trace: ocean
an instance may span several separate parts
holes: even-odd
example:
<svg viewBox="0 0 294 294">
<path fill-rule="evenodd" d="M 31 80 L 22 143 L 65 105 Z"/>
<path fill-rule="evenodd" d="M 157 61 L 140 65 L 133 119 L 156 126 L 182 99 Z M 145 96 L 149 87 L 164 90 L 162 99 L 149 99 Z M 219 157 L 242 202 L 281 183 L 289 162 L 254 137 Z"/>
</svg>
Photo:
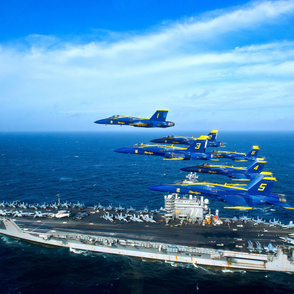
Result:
<svg viewBox="0 0 294 294">
<path fill-rule="evenodd" d="M 97 204 L 131 206 L 141 209 L 147 206 L 150 210 L 164 206 L 163 194 L 149 190 L 148 186 L 184 179 L 186 175 L 180 168 L 203 163 L 203 161 L 165 161 L 160 157 L 127 155 L 113 152 L 114 149 L 148 141 L 167 135 L 180 135 L 195 136 L 208 133 L 209 131 L 193 133 L 179 133 L 168 129 L 160 131 L 145 130 L 78 133 L 0 133 L 0 202 L 17 200 L 31 203 L 56 202 L 59 194 L 61 201 L 82 202 L 90 206 Z M 0 241 L 0 293 L 226 293 L 294 293 L 294 279 L 292 274 L 269 272 L 227 272 L 178 264 L 150 261 L 127 257 L 93 253 L 75 254 L 64 248 L 50 248 L 1 236 Z M 265 171 L 271 171 L 277 179 L 272 192 L 285 194 L 289 204 L 294 206 L 293 180 L 294 172 L 294 132 L 220 132 L 218 139 L 226 143 L 226 147 L 219 150 L 246 152 L 254 145 L 260 145 L 259 155 L 267 160 Z M 251 217 L 261 216 L 267 220 L 275 218 L 287 223 L 293 219 L 293 211 L 271 206 L 263 206 L 244 213 Z M 221 217 L 243 216 L 244 211 L 225 210 L 222 203 L 210 198 L 210 207 L 213 213 L 218 208 Z M 231 181 L 221 176 L 200 174 L 199 180 L 223 183 Z M 226 164 L 246 167 L 249 163 L 237 163 L 222 159 L 216 164 Z"/>
</svg>

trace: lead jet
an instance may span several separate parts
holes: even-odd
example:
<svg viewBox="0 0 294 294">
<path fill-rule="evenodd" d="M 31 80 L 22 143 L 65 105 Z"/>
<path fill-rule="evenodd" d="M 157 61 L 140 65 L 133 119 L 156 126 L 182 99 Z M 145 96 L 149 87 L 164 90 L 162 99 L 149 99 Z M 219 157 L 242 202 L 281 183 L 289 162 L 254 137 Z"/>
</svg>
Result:
<svg viewBox="0 0 294 294">
<path fill-rule="evenodd" d="M 254 146 L 248 151 L 247 155 L 246 153 L 233 152 L 229 151 L 217 151 L 216 156 L 218 158 L 228 158 L 237 161 L 241 161 L 243 162 L 248 161 L 252 161 L 256 160 L 259 149 L 259 147 L 258 146 Z"/>
<path fill-rule="evenodd" d="M 208 160 L 214 157 L 212 152 L 205 152 L 206 147 L 207 143 L 207 136 L 201 136 L 196 140 L 187 148 L 178 147 L 162 145 L 152 144 L 140 144 L 129 147 L 122 148 L 114 150 L 116 151 L 114 152 L 130 154 L 147 155 L 151 155 L 164 157 L 164 159 L 171 160 Z"/>
<path fill-rule="evenodd" d="M 163 143 L 174 144 L 191 145 L 197 138 L 192 137 L 174 136 L 169 136 L 161 138 L 152 140 L 151 142 L 156 143 Z M 222 142 L 216 141 L 218 130 L 212 130 L 208 135 L 208 140 L 207 147 L 217 147 L 224 146 L 224 143 Z"/>
<path fill-rule="evenodd" d="M 236 167 L 232 166 L 214 165 L 205 164 L 196 166 L 182 168 L 181 171 L 193 172 L 206 173 L 224 175 L 228 177 L 240 180 L 248 181 L 254 179 L 263 169 L 266 162 L 267 161 L 265 161 L 261 159 L 256 159 L 251 165 L 246 168 L 247 167 Z"/>
<path fill-rule="evenodd" d="M 136 127 L 152 128 L 156 127 L 161 128 L 173 127 L 175 124 L 174 122 L 166 121 L 168 110 L 162 109 L 158 109 L 153 115 L 150 119 L 146 118 L 137 117 L 125 116 L 115 115 L 111 117 L 95 121 L 94 123 L 98 124 L 113 125 L 128 125 Z"/>
<path fill-rule="evenodd" d="M 225 201 L 233 206 L 224 208 L 247 209 L 252 209 L 253 206 L 258 205 L 277 205 L 287 209 L 294 209 L 294 208 L 286 203 L 286 198 L 279 194 L 271 193 L 273 183 L 277 180 L 273 177 L 262 173 L 247 185 L 220 184 L 203 182 L 199 182 L 193 183 L 185 181 L 168 184 L 163 184 L 149 187 L 149 189 L 157 191 L 184 194 L 198 194 L 215 198 L 220 201 Z"/>
</svg>

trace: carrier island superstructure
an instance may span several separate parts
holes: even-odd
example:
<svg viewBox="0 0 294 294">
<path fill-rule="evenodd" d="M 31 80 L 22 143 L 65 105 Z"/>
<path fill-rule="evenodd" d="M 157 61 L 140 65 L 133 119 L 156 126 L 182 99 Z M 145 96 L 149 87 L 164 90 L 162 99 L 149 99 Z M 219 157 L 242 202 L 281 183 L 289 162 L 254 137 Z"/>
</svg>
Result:
<svg viewBox="0 0 294 294">
<path fill-rule="evenodd" d="M 0 212 L 0 234 L 26 241 L 53 246 L 66 247 L 75 252 L 88 251 L 129 256 L 133 257 L 171 262 L 188 263 L 192 265 L 234 270 L 249 270 L 294 272 L 294 229 L 293 222 L 282 224 L 275 220 L 266 221 L 259 219 L 250 219 L 245 216 L 238 218 L 225 219 L 220 217 L 217 210 L 213 215 L 208 207 L 209 201 L 201 196 L 191 196 L 181 197 L 176 194 L 165 195 L 165 204 L 164 211 L 150 211 L 146 208 L 140 211 L 129 208 L 96 205 L 95 207 L 86 207 L 78 205 L 63 204 L 53 205 L 29 205 L 18 203 L 3 203 Z"/>
</svg>

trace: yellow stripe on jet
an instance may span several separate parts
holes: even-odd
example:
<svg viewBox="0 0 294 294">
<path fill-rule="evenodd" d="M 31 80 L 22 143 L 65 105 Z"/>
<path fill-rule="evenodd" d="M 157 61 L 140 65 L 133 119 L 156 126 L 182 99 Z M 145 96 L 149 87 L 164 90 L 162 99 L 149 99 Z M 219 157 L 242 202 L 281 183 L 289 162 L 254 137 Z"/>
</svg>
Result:
<svg viewBox="0 0 294 294">
<path fill-rule="evenodd" d="M 222 153 L 230 153 L 242 155 L 247 155 L 244 153 L 237 152 L 235 151 L 236 152 L 229 151 L 217 151 L 217 154 Z"/>
<path fill-rule="evenodd" d="M 151 144 L 149 145 L 145 144 L 147 145 L 137 146 L 136 147 L 136 148 L 140 148 L 151 147 L 165 147 L 177 149 L 184 150 L 188 149 L 187 148 L 174 146 L 172 145 L 167 145 Z"/>
<path fill-rule="evenodd" d="M 199 140 L 207 140 L 208 138 L 208 136 L 204 135 L 201 136 L 196 139 Z"/>
<path fill-rule="evenodd" d="M 163 160 L 182 160 L 185 158 L 163 158 Z"/>
<path fill-rule="evenodd" d="M 265 177 L 262 179 L 266 180 L 270 180 L 277 181 L 276 178 L 272 177 Z"/>
<path fill-rule="evenodd" d="M 229 209 L 247 209 L 245 210 L 249 209 L 248 210 L 253 208 L 251 207 L 247 207 L 243 206 L 245 207 L 241 206 L 236 206 L 234 207 L 224 207 L 222 208 Z"/>
<path fill-rule="evenodd" d="M 269 175 L 273 176 L 273 173 L 271 172 L 262 172 L 259 174 L 265 175 Z"/>
<path fill-rule="evenodd" d="M 247 191 L 249 190 L 245 188 L 235 187 L 229 186 L 225 184 L 226 185 L 220 184 L 210 183 L 204 182 L 201 182 L 197 183 L 193 183 L 187 184 L 187 185 L 183 184 L 180 186 L 184 186 L 184 187 L 188 185 L 191 186 L 202 185 L 208 185 L 222 187 L 230 188 L 234 189 L 238 189 Z"/>
<path fill-rule="evenodd" d="M 248 168 L 240 167 L 229 166 L 217 165 L 210 165 L 207 167 L 216 167 L 231 168 L 243 170 L 246 170 Z"/>
</svg>

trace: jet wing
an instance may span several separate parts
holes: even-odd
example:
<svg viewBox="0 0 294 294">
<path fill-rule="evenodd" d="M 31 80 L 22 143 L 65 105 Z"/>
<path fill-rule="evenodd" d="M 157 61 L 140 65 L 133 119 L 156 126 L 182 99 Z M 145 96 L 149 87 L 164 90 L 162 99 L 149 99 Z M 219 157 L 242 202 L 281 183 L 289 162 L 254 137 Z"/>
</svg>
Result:
<svg viewBox="0 0 294 294">
<path fill-rule="evenodd" d="M 152 124 L 145 123 L 139 122 L 137 123 L 130 123 L 131 126 L 138 127 L 152 127 Z"/>
<path fill-rule="evenodd" d="M 164 160 L 184 160 L 185 158 L 182 154 L 172 153 L 173 152 L 169 152 L 165 154 L 165 156 Z"/>
<path fill-rule="evenodd" d="M 248 179 L 245 174 L 236 173 L 232 173 L 228 172 L 228 175 L 231 177 L 236 178 L 234 179 L 246 180 Z"/>
<path fill-rule="evenodd" d="M 252 207 L 243 196 L 237 195 L 228 195 L 230 196 L 224 195 L 218 195 L 221 199 L 229 203 L 230 204 L 234 206 L 232 207 L 223 207 L 226 208 L 243 209 L 252 209 Z"/>
</svg>

